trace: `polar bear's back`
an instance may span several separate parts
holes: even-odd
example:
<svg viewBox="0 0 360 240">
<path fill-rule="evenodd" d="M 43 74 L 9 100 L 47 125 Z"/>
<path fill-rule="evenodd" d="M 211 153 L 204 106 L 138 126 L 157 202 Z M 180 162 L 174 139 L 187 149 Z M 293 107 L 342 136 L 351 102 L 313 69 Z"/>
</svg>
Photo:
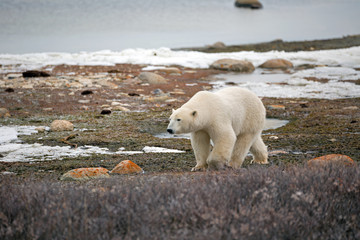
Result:
<svg viewBox="0 0 360 240">
<path fill-rule="evenodd" d="M 260 131 L 263 129 L 265 122 L 266 111 L 263 104 L 256 94 L 246 89 L 237 87 L 230 87 L 214 92 L 221 100 L 225 106 L 226 111 L 230 114 L 233 124 L 232 124 L 234 129 L 237 134 L 248 130 L 255 131 Z"/>
</svg>

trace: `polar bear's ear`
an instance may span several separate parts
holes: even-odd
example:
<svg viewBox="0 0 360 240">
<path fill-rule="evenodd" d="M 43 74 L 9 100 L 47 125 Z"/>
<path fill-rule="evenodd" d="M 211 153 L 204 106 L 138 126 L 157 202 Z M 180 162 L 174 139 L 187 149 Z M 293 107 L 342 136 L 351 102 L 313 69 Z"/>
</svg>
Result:
<svg viewBox="0 0 360 240">
<path fill-rule="evenodd" d="M 174 111 L 176 110 L 172 109 L 172 113 L 176 112 Z"/>
<path fill-rule="evenodd" d="M 196 116 L 197 112 L 198 111 L 193 111 L 192 114 L 192 116 Z"/>
</svg>

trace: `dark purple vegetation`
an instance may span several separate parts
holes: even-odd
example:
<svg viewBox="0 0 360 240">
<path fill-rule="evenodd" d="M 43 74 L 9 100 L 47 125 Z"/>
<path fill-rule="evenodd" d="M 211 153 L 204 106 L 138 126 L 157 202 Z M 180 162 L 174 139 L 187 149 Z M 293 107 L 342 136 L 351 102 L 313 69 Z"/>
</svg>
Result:
<svg viewBox="0 0 360 240">
<path fill-rule="evenodd" d="M 0 239 L 360 239 L 360 167 L 351 167 L 331 166 L 331 167 L 312 169 L 304 167 L 292 167 L 284 169 L 279 167 L 251 167 L 237 171 L 229 171 L 217 173 L 183 174 L 173 173 L 114 177 L 110 179 L 89 181 L 84 183 L 65 182 L 31 179 L 22 180 L 15 177 L 0 176 Z"/>
</svg>

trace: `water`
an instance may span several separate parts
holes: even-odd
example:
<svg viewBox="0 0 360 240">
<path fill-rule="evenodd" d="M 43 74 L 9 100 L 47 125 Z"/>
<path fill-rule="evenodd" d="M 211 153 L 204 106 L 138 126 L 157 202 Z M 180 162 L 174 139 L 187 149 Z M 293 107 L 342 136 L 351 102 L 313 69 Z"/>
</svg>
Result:
<svg viewBox="0 0 360 240">
<path fill-rule="evenodd" d="M 234 7 L 235 0 L 184 0 L 180 1 L 170 0 L 76 0 L 58 0 L 54 1 L 42 0 L 0 0 L 0 53 L 63 52 L 96 51 L 106 49 L 115 51 L 127 48 L 146 48 L 204 46 L 221 40 L 227 44 L 236 44 L 268 41 L 280 38 L 288 41 L 293 40 L 302 40 L 321 39 L 353 34 L 359 34 L 360 24 L 359 18 L 360 6 L 360 0 L 261 0 L 264 6 L 261 10 L 242 9 Z"/>
</svg>

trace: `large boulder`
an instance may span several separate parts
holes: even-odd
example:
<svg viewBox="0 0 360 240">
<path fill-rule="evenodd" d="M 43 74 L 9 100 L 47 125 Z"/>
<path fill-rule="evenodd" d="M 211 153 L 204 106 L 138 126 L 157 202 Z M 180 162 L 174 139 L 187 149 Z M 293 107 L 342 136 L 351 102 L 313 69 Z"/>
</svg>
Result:
<svg viewBox="0 0 360 240">
<path fill-rule="evenodd" d="M 71 170 L 67 172 L 61 176 L 60 180 L 74 180 L 81 181 L 85 180 L 103 178 L 107 178 L 111 176 L 107 173 L 109 172 L 107 169 L 100 167 L 97 168 L 80 168 Z"/>
<path fill-rule="evenodd" d="M 167 80 L 161 76 L 155 73 L 149 72 L 141 72 L 138 77 L 142 82 L 146 82 L 150 84 L 166 84 L 167 82 Z"/>
<path fill-rule="evenodd" d="M 121 161 L 118 165 L 117 164 L 114 168 L 110 173 L 113 174 L 126 174 L 139 173 L 143 173 L 144 171 L 138 165 L 133 162 L 129 160 L 123 160 L 125 161 Z"/>
<path fill-rule="evenodd" d="M 280 59 L 272 59 L 268 60 L 259 66 L 259 67 L 263 68 L 272 69 L 284 69 L 293 68 L 293 64 L 289 61 L 284 59 L 278 58 Z"/>
<path fill-rule="evenodd" d="M 50 128 L 52 132 L 53 131 L 73 131 L 74 127 L 72 123 L 66 120 L 54 120 L 51 124 Z"/>
<path fill-rule="evenodd" d="M 354 161 L 348 156 L 340 154 L 328 154 L 330 155 L 325 155 L 320 157 L 314 158 L 309 160 L 308 163 L 309 166 L 323 166 L 329 164 L 338 164 L 347 166 L 351 166 L 355 165 Z"/>
<path fill-rule="evenodd" d="M 220 59 L 211 64 L 210 67 L 214 69 L 232 71 L 247 73 L 250 73 L 254 71 L 255 69 L 254 65 L 251 62 L 243 60 L 229 59 Z"/>
<path fill-rule="evenodd" d="M 261 3 L 257 0 L 236 0 L 235 5 L 237 7 L 248 8 L 255 9 L 259 9 L 263 7 Z"/>
</svg>

